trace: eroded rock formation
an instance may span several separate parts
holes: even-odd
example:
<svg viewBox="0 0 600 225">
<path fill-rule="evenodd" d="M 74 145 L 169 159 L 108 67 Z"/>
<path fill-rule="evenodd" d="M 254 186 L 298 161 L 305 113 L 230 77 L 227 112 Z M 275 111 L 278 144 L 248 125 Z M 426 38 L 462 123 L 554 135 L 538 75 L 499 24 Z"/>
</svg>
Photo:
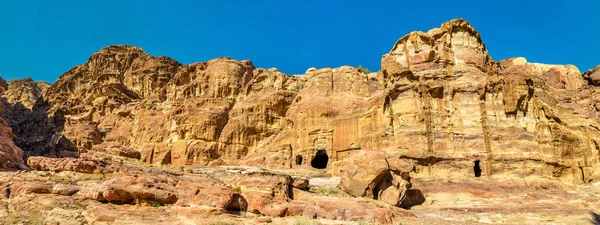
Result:
<svg viewBox="0 0 600 225">
<path fill-rule="evenodd" d="M 183 65 L 170 58 L 150 56 L 137 46 L 111 46 L 94 53 L 85 64 L 77 66 L 64 74 L 50 87 L 46 88 L 28 79 L 10 86 L 7 101 L 13 107 L 4 114 L 17 134 L 17 142 L 29 155 L 76 156 L 88 150 L 137 158 L 150 164 L 200 165 L 245 164 L 284 167 L 311 166 L 324 169 L 352 154 L 367 149 L 380 151 L 415 162 L 414 176 L 538 176 L 559 178 L 574 183 L 589 182 L 598 170 L 598 144 L 600 136 L 597 113 L 600 96 L 596 87 L 596 71 L 588 72 L 583 76 L 575 66 L 547 65 L 527 62 L 524 58 L 513 58 L 496 62 L 490 57 L 479 33 L 466 21 L 457 18 L 427 32 L 413 32 L 401 38 L 381 60 L 381 71 L 367 74 L 359 69 L 347 66 L 338 68 L 310 69 L 304 75 L 288 76 L 275 69 L 257 69 L 251 62 L 220 58 L 206 62 Z M 17 110 L 29 110 L 33 116 L 20 117 Z"/>
<path fill-rule="evenodd" d="M 17 147 L 13 141 L 14 135 L 10 126 L 4 119 L 0 118 L 0 170 L 25 169 L 27 168 L 24 163 L 23 159 L 23 151 L 18 147 Z M 4 94 L 8 88 L 6 81 L 0 77 L 0 97 Z M 5 104 L 0 102 L 0 114 L 5 111 Z"/>
<path fill-rule="evenodd" d="M 406 157 L 416 159 L 422 170 L 430 174 L 443 170 L 449 175 L 460 170 L 464 174 L 478 174 L 470 171 L 477 170 L 487 176 L 504 174 L 515 176 L 538 175 L 548 177 L 557 177 L 576 182 L 588 182 L 598 164 L 598 120 L 593 98 L 593 93 L 585 83 L 578 69 L 573 66 L 559 66 L 527 63 L 523 58 L 510 59 L 495 63 L 489 56 L 477 32 L 464 20 L 454 20 L 426 33 L 418 32 L 409 34 L 398 41 L 390 53 L 383 57 L 380 77 L 388 83 L 386 90 L 389 94 L 384 107 L 393 112 L 389 117 L 394 131 L 389 141 L 395 144 L 393 149 Z"/>
<path fill-rule="evenodd" d="M 61 116 L 52 117 L 46 113 L 50 107 L 43 99 L 43 92 L 49 88 L 50 84 L 43 82 L 36 82 L 29 78 L 21 79 L 8 82 L 8 89 L 3 97 L 3 101 L 6 107 L 2 117 L 7 120 L 16 136 L 14 140 L 15 144 L 25 150 L 24 152 L 26 158 L 31 155 L 42 155 L 55 157 L 78 156 L 77 151 L 74 147 L 70 145 L 69 140 L 59 135 L 58 131 L 62 129 Z"/>
<path fill-rule="evenodd" d="M 355 197 L 366 197 L 383 201 L 391 205 L 410 207 L 411 205 L 406 202 L 406 192 L 412 187 L 409 174 L 413 170 L 414 166 L 412 162 L 408 160 L 403 160 L 396 157 L 386 156 L 385 152 L 377 151 L 361 151 L 351 155 L 342 171 L 341 179 L 339 184 L 340 188 Z"/>
</svg>

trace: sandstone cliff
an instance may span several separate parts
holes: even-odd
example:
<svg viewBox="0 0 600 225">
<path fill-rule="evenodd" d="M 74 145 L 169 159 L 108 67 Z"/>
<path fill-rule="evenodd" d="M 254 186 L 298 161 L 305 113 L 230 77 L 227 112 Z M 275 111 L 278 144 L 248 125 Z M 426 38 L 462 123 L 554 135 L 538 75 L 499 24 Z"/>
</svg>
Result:
<svg viewBox="0 0 600 225">
<path fill-rule="evenodd" d="M 576 182 L 587 182 L 591 180 L 594 168 L 598 165 L 598 120 L 592 93 L 575 66 L 560 66 L 527 63 L 523 58 L 505 60 L 498 63 L 491 60 L 479 35 L 469 24 L 462 20 L 454 20 L 426 33 L 412 33 L 400 39 L 391 52 L 383 57 L 381 76 L 387 83 L 394 82 L 393 86 L 388 85 L 387 89 L 390 93 L 388 107 L 393 113 L 390 119 L 393 123 L 394 135 L 390 141 L 395 144 L 393 149 L 421 162 L 429 174 L 442 170 L 449 176 L 461 170 L 464 175 L 473 170 L 489 176 L 503 174 L 520 177 L 534 175 L 546 177 L 557 177 Z"/>
<path fill-rule="evenodd" d="M 23 160 L 23 151 L 18 147 L 17 147 L 13 141 L 14 135 L 10 126 L 4 119 L 0 118 L 0 171 L 4 170 L 23 169 L 27 168 Z M 6 81 L 0 77 L 0 97 L 4 94 L 8 88 Z M 5 112 L 5 103 L 0 103 L 0 113 Z"/>
<path fill-rule="evenodd" d="M 330 167 L 354 152 L 369 149 L 385 151 L 416 162 L 415 176 L 537 176 L 558 178 L 574 183 L 589 182 L 597 174 L 600 136 L 596 104 L 600 101 L 593 72 L 583 76 L 575 66 L 532 64 L 520 57 L 496 62 L 490 57 L 479 33 L 466 21 L 457 18 L 427 32 L 413 32 L 401 38 L 381 60 L 381 72 L 367 74 L 359 69 L 346 66 L 338 68 L 312 69 L 301 75 L 289 76 L 275 69 L 256 69 L 251 62 L 220 58 L 205 62 L 183 65 L 170 58 L 150 56 L 137 46 L 111 46 L 94 53 L 85 64 L 77 66 L 65 73 L 50 87 L 46 88 L 30 81 L 10 83 L 7 103 L 22 105 L 3 114 L 17 133 L 17 144 L 30 155 L 73 156 L 90 151 L 107 153 L 136 158 L 151 164 L 247 164 L 280 167 L 312 166 L 317 168 Z M 29 110 L 30 116 L 19 116 L 18 110 Z"/>
</svg>

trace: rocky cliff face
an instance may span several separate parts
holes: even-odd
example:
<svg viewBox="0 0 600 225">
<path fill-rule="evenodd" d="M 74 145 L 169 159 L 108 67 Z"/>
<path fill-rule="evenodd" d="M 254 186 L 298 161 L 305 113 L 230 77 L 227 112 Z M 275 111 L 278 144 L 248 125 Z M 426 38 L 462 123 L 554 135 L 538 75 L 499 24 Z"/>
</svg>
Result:
<svg viewBox="0 0 600 225">
<path fill-rule="evenodd" d="M 251 62 L 220 58 L 207 62 L 182 65 L 171 58 L 150 56 L 137 46 L 111 46 L 94 53 L 85 64 L 77 66 L 64 74 L 50 88 L 28 80 L 9 84 L 7 103 L 21 107 L 8 110 L 4 115 L 17 134 L 17 144 L 30 155 L 73 156 L 90 151 L 102 152 L 137 158 L 147 163 L 185 165 L 251 164 L 273 167 L 313 166 L 317 168 L 330 167 L 354 152 L 369 149 L 384 151 L 416 161 L 415 176 L 538 176 L 558 178 L 572 182 L 589 182 L 598 172 L 598 144 L 600 137 L 596 104 L 600 101 L 593 72 L 588 72 L 585 79 L 576 67 L 530 63 L 521 57 L 496 62 L 489 55 L 479 33 L 464 20 L 457 18 L 427 32 L 413 32 L 401 38 L 381 60 L 381 72 L 367 74 L 354 67 L 311 69 L 302 75 L 288 76 L 276 70 L 255 68 Z M 33 115 L 20 117 L 17 110 L 28 110 Z"/>
<path fill-rule="evenodd" d="M 427 174 L 434 174 L 440 170 L 449 175 L 461 171 L 465 174 L 475 169 L 475 174 L 521 176 L 537 175 L 545 177 L 557 177 L 575 182 L 587 182 L 591 180 L 594 168 L 598 165 L 598 120 L 593 98 L 595 88 L 587 86 L 577 68 L 573 66 L 564 66 L 527 63 L 523 58 L 505 60 L 498 63 L 491 60 L 479 36 L 469 24 L 461 20 L 454 20 L 426 33 L 412 33 L 400 39 L 391 52 L 383 57 L 381 77 L 386 80 L 389 102 L 386 107 L 391 111 L 390 119 L 394 132 L 389 142 L 394 143 L 393 149 L 420 162 Z"/>
<path fill-rule="evenodd" d="M 0 171 L 4 170 L 23 169 L 27 168 L 23 160 L 23 151 L 18 147 L 17 147 L 13 141 L 14 135 L 8 123 L 4 119 L 0 118 Z M 6 82 L 0 76 L 0 96 L 4 95 L 8 87 Z M 0 113 L 5 112 L 5 103 L 0 103 Z"/>
</svg>

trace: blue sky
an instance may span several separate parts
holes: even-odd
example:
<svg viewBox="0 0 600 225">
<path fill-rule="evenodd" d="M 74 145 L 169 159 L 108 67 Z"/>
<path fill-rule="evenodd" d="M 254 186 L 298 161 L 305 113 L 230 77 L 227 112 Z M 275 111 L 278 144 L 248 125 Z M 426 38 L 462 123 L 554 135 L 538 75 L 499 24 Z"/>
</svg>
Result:
<svg viewBox="0 0 600 225">
<path fill-rule="evenodd" d="M 480 33 L 492 57 L 496 60 L 516 56 L 526 57 L 530 62 L 565 64 L 575 64 L 582 72 L 600 63 L 600 1 L 560 1 L 556 0 L 534 1 L 446 1 L 429 0 L 426 5 L 420 1 L 346 1 L 302 0 L 226 1 L 80 0 L 76 1 L 58 0 L 1 0 L 0 5 L 0 75 L 7 80 L 29 77 L 51 82 L 75 65 L 85 63 L 91 54 L 105 46 L 113 44 L 137 45 L 155 56 L 163 55 L 171 57 L 185 64 L 207 60 L 222 56 L 229 56 L 235 59 L 251 59 L 256 67 L 276 67 L 288 74 L 304 73 L 310 67 L 338 67 L 343 65 L 364 66 L 374 71 L 378 70 L 381 56 L 389 51 L 397 39 L 414 30 L 427 30 L 453 18 L 461 17 L 469 21 Z"/>
</svg>

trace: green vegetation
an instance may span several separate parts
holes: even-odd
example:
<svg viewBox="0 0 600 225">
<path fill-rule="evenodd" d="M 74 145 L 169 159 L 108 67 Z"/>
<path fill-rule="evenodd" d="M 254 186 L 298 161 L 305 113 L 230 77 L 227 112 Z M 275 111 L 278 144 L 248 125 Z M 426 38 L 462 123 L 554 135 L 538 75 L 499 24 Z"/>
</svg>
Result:
<svg viewBox="0 0 600 225">
<path fill-rule="evenodd" d="M 240 193 L 242 190 L 240 186 L 235 186 L 233 189 L 234 191 Z"/>
<path fill-rule="evenodd" d="M 156 204 L 155 202 L 153 206 L 158 209 L 158 208 L 162 206 L 160 203 L 156 202 Z"/>
<path fill-rule="evenodd" d="M 367 68 L 361 66 L 363 65 L 359 65 L 358 68 L 358 69 L 364 73 L 369 74 L 367 73 L 371 73 L 371 71 Z"/>
</svg>

